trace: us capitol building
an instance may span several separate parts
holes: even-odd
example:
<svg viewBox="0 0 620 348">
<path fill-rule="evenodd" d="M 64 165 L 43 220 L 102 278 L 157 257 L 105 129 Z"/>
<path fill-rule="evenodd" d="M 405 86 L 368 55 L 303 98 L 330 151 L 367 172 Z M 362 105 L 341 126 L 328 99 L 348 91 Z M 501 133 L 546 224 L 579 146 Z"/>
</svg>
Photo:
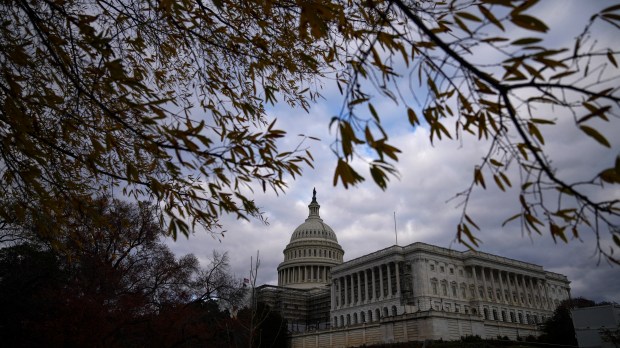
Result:
<svg viewBox="0 0 620 348">
<path fill-rule="evenodd" d="M 462 252 L 418 242 L 405 246 L 396 245 L 344 262 L 344 251 L 338 242 L 335 232 L 321 218 L 314 190 L 307 220 L 294 230 L 289 243 L 283 251 L 284 260 L 278 267 L 278 286 L 264 285 L 257 288 L 257 300 L 267 304 L 286 318 L 291 333 L 291 347 L 341 347 L 434 339 L 455 340 L 467 335 L 478 335 L 484 338 L 508 337 L 512 339 L 540 334 L 539 325 L 550 316 L 561 301 L 570 297 L 570 283 L 566 276 L 544 270 L 542 266 L 472 250 Z"/>
</svg>

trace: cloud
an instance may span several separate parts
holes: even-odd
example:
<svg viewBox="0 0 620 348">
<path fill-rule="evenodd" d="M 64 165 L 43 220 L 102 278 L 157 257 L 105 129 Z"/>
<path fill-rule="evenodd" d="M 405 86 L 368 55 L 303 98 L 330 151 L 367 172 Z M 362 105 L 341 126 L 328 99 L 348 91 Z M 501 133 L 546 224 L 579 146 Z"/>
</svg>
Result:
<svg viewBox="0 0 620 348">
<path fill-rule="evenodd" d="M 419 241 L 460 250 L 466 249 L 453 241 L 461 213 L 460 200 L 452 198 L 471 184 L 474 167 L 488 150 L 485 143 L 466 137 L 459 141 L 440 141 L 431 146 L 427 128 L 409 126 L 403 110 L 384 100 L 378 100 L 374 106 L 387 118 L 392 142 L 403 151 L 398 164 L 400 180 L 393 179 L 385 192 L 368 181 L 358 187 L 347 190 L 332 186 L 335 157 L 330 148 L 334 135 L 329 133 L 328 125 L 332 116 L 338 113 L 342 100 L 336 89 L 327 83 L 325 99 L 313 105 L 309 113 L 277 106 L 270 112 L 278 121 L 277 125 L 292 135 L 282 140 L 281 146 L 290 149 L 296 147 L 301 139 L 295 136 L 300 133 L 321 138 L 320 142 L 306 141 L 315 159 L 315 169 L 305 168 L 302 178 L 287 179 L 289 187 L 285 194 L 263 193 L 258 188 L 252 196 L 265 213 L 270 224 L 264 225 L 255 220 L 243 221 L 226 216 L 221 219 L 227 231 L 221 243 L 203 232 L 168 244 L 178 254 L 195 253 L 204 264 L 213 250 L 228 251 L 233 272 L 239 277 L 248 277 L 251 257 L 254 261 L 259 250 L 261 263 L 257 283 L 277 284 L 276 268 L 283 259 L 282 252 L 296 227 L 307 218 L 312 188 L 316 186 L 321 218 L 334 229 L 345 254 L 346 261 L 395 244 L 394 219 L 395 212 L 399 244 L 404 245 Z M 476 189 L 470 199 L 468 212 L 481 228 L 476 234 L 482 241 L 481 251 L 540 265 L 549 270 L 567 275 L 572 284 L 572 294 L 597 300 L 620 301 L 620 281 L 618 269 L 598 260 L 595 253 L 596 240 L 591 233 L 583 233 L 580 239 L 555 243 L 546 230 L 542 235 L 524 233 L 517 221 L 502 227 L 502 222 L 519 211 L 518 192 L 513 189 L 501 193 L 487 177 L 488 190 Z M 546 149 L 559 169 L 558 174 L 567 179 L 582 178 L 603 168 L 618 154 L 603 149 L 593 140 L 583 136 L 572 122 L 572 116 L 553 113 L 559 124 L 540 128 L 547 140 Z M 567 15 L 588 12 L 589 2 L 561 2 L 543 3 L 546 13 L 557 13 L 552 8 L 578 6 L 581 12 L 565 11 L 567 16 L 550 16 L 548 22 L 552 28 L 559 27 L 565 37 L 574 38 L 582 27 Z M 617 120 L 606 125 L 605 133 L 612 142 L 612 149 L 620 148 L 620 131 Z M 602 189 L 597 195 L 619 197 L 620 192 Z M 518 183 L 518 177 L 512 172 L 513 183 Z M 363 168 L 363 163 L 357 162 L 355 168 Z M 362 169 L 362 174 L 369 176 L 366 169 Z"/>
</svg>

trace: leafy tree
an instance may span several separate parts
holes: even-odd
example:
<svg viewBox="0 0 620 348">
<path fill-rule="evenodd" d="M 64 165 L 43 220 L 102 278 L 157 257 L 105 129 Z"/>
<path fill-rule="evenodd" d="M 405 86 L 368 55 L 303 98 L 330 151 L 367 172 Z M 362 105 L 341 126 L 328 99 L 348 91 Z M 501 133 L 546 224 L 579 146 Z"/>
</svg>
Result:
<svg viewBox="0 0 620 348">
<path fill-rule="evenodd" d="M 195 224 L 200 224 L 213 233 L 221 233 L 218 217 L 225 212 L 241 217 L 260 216 L 259 210 L 243 189 L 253 182 L 280 192 L 285 187 L 284 174 L 299 175 L 301 162 L 310 163 L 309 154 L 277 150 L 276 140 L 285 134 L 265 118 L 265 102 L 275 102 L 279 96 L 292 106 L 306 109 L 315 92 L 309 85 L 319 74 L 320 45 L 297 30 L 298 7 L 276 6 L 269 2 L 207 1 L 66 1 L 4 1 L 0 6 L 0 103 L 0 177 L 2 181 L 0 200 L 0 218 L 9 223 L 21 223 L 29 216 L 36 216 L 37 230 L 52 235 L 56 226 L 69 224 L 64 219 L 66 210 L 78 210 L 82 197 L 114 191 L 129 197 L 155 199 L 161 206 L 160 223 L 167 223 L 169 232 L 175 237 L 179 231 L 187 235 Z"/>
<path fill-rule="evenodd" d="M 228 338 L 215 323 L 224 323 L 229 316 L 222 307 L 240 304 L 245 290 L 229 275 L 226 255 L 219 255 L 205 268 L 201 268 L 196 257 L 191 254 L 177 259 L 161 239 L 165 234 L 155 219 L 153 207 L 147 204 L 131 204 L 105 198 L 81 202 L 81 206 L 90 213 L 82 214 L 78 211 L 65 218 L 74 226 L 71 230 L 63 230 L 36 244 L 21 244 L 0 250 L 0 291 L 4 313 L 0 327 L 1 334 L 14 346 L 90 346 L 96 344 L 104 346 L 201 346 L 220 337 Z M 90 220 L 97 215 L 97 221 Z"/>
<path fill-rule="evenodd" d="M 577 346 L 576 336 L 570 313 L 570 309 L 577 308 L 590 307 L 595 305 L 595 302 L 584 298 L 579 298 L 571 299 L 567 299 L 561 302 L 559 306 L 555 310 L 553 316 L 548 319 L 543 325 L 543 333 L 540 337 L 541 342 Z"/>
<path fill-rule="evenodd" d="M 345 186 L 360 183 L 363 179 L 349 163 L 360 157 L 359 148 L 375 150 L 375 159 L 369 163 L 371 178 L 384 189 L 400 152 L 391 145 L 381 123 L 380 112 L 372 104 L 372 92 L 368 88 L 369 83 L 382 95 L 402 105 L 412 126 L 430 128 L 430 143 L 455 138 L 476 138 L 488 145 L 488 152 L 473 169 L 471 185 L 456 196 L 461 200 L 463 212 L 457 227 L 456 239 L 469 246 L 478 246 L 475 218 L 468 215 L 469 198 L 476 187 L 486 188 L 490 176 L 499 189 L 506 190 L 514 185 L 519 192 L 520 211 L 505 221 L 520 219 L 523 229 L 530 233 L 540 233 L 547 227 L 553 238 L 567 242 L 569 237 L 580 238 L 579 229 L 591 229 L 599 240 L 598 249 L 610 262 L 620 262 L 613 252 L 620 244 L 620 202 L 614 192 L 620 182 L 620 157 L 606 136 L 607 122 L 617 129 L 619 109 L 617 47 L 601 45 L 596 39 L 597 32 L 620 29 L 620 5 L 611 6 L 591 14 L 582 14 L 588 21 L 581 34 L 568 40 L 568 45 L 555 47 L 546 36 L 550 28 L 537 17 L 536 1 L 465 1 L 437 2 L 389 0 L 357 3 L 357 18 L 364 23 L 368 17 L 376 19 L 371 30 L 360 34 L 354 28 L 348 32 L 360 42 L 348 57 L 348 70 L 339 77 L 348 84 L 345 90 L 346 104 L 333 122 L 339 130 L 334 149 L 339 158 L 334 178 Z M 600 157 L 607 169 L 578 178 L 557 168 L 547 145 L 554 140 L 545 135 L 555 125 L 570 125 L 587 139 L 602 146 Z M 409 79 L 410 93 L 402 89 L 404 79 Z M 359 107 L 368 103 L 368 113 Z"/>
<path fill-rule="evenodd" d="M 246 335 L 249 333 L 254 336 L 250 341 L 252 347 L 287 347 L 287 338 L 288 332 L 286 320 L 276 311 L 272 311 L 269 306 L 262 302 L 257 302 L 254 308 L 245 308 L 239 312 L 239 317 L 241 321 L 247 323 L 252 322 L 256 323 L 256 327 L 246 330 Z"/>
<path fill-rule="evenodd" d="M 476 247 L 475 220 L 467 214 L 470 194 L 478 186 L 485 188 L 490 177 L 501 190 L 516 186 L 521 209 L 506 222 L 519 219 L 526 231 L 540 233 L 547 227 L 553 239 L 579 238 L 579 229 L 591 228 L 599 239 L 608 236 L 620 247 L 619 202 L 610 192 L 620 183 L 620 161 L 601 124 L 618 122 L 618 50 L 595 41 L 596 31 L 620 29 L 619 4 L 592 14 L 581 34 L 564 47 L 545 41 L 549 26 L 537 17 L 537 1 L 473 0 L 445 2 L 388 0 L 352 1 L 152 1 L 129 3 L 120 0 L 87 2 L 42 0 L 37 2 L 13 1 L 2 5 L 0 88 L 2 103 L 0 143 L 2 188 L 0 215 L 6 223 L 19 223 L 34 215 L 40 230 L 66 223 L 63 212 L 79 208 L 79 198 L 119 187 L 124 195 L 156 200 L 162 209 L 157 216 L 174 237 L 179 231 L 187 235 L 197 223 L 214 233 L 221 233 L 218 217 L 227 212 L 242 218 L 261 215 L 245 189 L 257 183 L 278 192 L 285 187 L 284 176 L 301 174 L 301 163 L 311 164 L 312 156 L 300 147 L 287 152 L 277 148 L 276 139 L 285 135 L 266 119 L 265 106 L 282 99 L 293 107 L 307 108 L 318 97 L 324 76 L 335 80 L 344 96 L 342 111 L 331 122 L 337 133 L 332 148 L 337 158 L 333 184 L 356 185 L 365 179 L 350 163 L 358 158 L 367 162 L 372 180 L 385 190 L 391 176 L 398 176 L 394 163 L 401 155 L 383 128 L 379 111 L 372 104 L 375 92 L 400 104 L 412 127 L 429 126 L 431 142 L 471 135 L 488 144 L 488 152 L 473 170 L 471 185 L 456 196 L 462 199 L 463 213 L 457 227 L 457 240 Z M 547 129 L 566 123 L 603 148 L 606 168 L 585 178 L 573 178 L 557 170 L 548 151 Z M 613 263 L 618 258 L 600 242 L 599 251 Z M 404 78 L 412 85 L 410 94 L 402 89 Z"/>
</svg>

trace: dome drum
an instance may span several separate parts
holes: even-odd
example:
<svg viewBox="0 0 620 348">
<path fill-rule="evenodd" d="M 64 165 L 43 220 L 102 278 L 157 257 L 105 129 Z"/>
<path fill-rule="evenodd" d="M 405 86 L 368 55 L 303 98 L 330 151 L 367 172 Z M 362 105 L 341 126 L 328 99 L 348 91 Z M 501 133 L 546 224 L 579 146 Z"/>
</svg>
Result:
<svg viewBox="0 0 620 348">
<path fill-rule="evenodd" d="M 336 235 L 330 226 L 323 222 L 319 214 L 320 206 L 316 200 L 316 190 L 314 190 L 312 200 L 309 206 L 309 214 L 307 219 L 294 230 L 289 243 L 283 251 L 284 260 L 278 267 L 278 285 L 296 288 L 307 288 L 318 287 L 329 284 L 331 276 L 331 268 L 342 263 L 344 252 L 342 248 L 338 243 Z"/>
</svg>

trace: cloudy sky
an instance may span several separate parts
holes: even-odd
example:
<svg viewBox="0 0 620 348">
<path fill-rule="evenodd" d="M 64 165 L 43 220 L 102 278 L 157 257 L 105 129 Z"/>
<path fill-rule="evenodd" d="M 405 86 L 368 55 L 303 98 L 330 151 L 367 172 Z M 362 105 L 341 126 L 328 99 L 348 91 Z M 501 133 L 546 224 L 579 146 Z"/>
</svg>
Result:
<svg viewBox="0 0 620 348">
<path fill-rule="evenodd" d="M 305 168 L 302 178 L 288 180 L 289 188 L 285 194 L 264 193 L 256 189 L 254 197 L 270 223 L 266 226 L 258 221 L 242 221 L 226 216 L 222 221 L 227 231 L 223 239 L 218 240 L 203 231 L 198 231 L 188 239 L 181 238 L 169 244 L 177 254 L 194 253 L 205 264 L 214 250 L 229 253 L 232 270 L 238 278 L 248 277 L 251 257 L 260 252 L 260 266 L 257 283 L 277 284 L 276 268 L 283 259 L 282 252 L 295 228 L 306 219 L 314 186 L 317 191 L 317 200 L 321 206 L 320 215 L 334 230 L 345 253 L 345 261 L 395 244 L 394 217 L 395 212 L 399 246 L 419 241 L 462 251 L 466 249 L 453 240 L 461 211 L 456 200 L 450 200 L 470 184 L 474 167 L 488 150 L 483 143 L 467 138 L 462 141 L 444 141 L 430 145 L 428 128 L 422 127 L 413 128 L 408 124 L 405 112 L 387 101 L 377 101 L 373 103 L 386 123 L 393 143 L 403 151 L 398 164 L 400 179 L 393 179 L 385 192 L 368 180 L 358 187 L 346 189 L 332 185 L 336 159 L 329 148 L 334 136 L 328 129 L 329 120 L 338 112 L 342 99 L 336 87 L 326 82 L 323 89 L 324 99 L 315 104 L 309 113 L 277 105 L 269 114 L 278 119 L 277 125 L 290 135 L 282 142 L 283 149 L 294 148 L 301 139 L 295 135 L 301 133 L 320 138 L 320 142 L 306 142 L 315 158 L 315 169 Z M 571 282 L 572 296 L 620 302 L 620 268 L 599 259 L 595 247 L 596 240 L 591 233 L 583 233 L 580 240 L 555 243 L 549 234 L 529 235 L 522 232 L 519 223 L 511 223 L 502 228 L 502 222 L 519 211 L 517 191 L 501 192 L 488 182 L 487 190 L 477 190 L 471 198 L 469 212 L 482 230 L 475 235 L 483 241 L 478 250 L 541 265 L 548 270 L 567 275 Z M 612 150 L 608 151 L 576 130 L 569 116 L 569 122 L 562 122 L 561 115 L 552 115 L 558 122 L 558 126 L 546 129 L 547 147 L 561 173 L 577 177 L 582 173 L 588 176 L 609 165 L 620 149 L 620 122 L 616 119 L 605 125 L 604 133 L 612 143 Z M 579 18 L 578 14 L 594 13 L 594 6 L 606 7 L 605 2 L 550 1 L 539 6 L 544 19 L 551 29 L 550 36 L 553 42 L 572 39 L 580 33 L 587 18 Z M 601 46 L 612 39 L 608 32 L 599 32 Z M 620 197 L 617 189 L 610 195 Z"/>
</svg>

